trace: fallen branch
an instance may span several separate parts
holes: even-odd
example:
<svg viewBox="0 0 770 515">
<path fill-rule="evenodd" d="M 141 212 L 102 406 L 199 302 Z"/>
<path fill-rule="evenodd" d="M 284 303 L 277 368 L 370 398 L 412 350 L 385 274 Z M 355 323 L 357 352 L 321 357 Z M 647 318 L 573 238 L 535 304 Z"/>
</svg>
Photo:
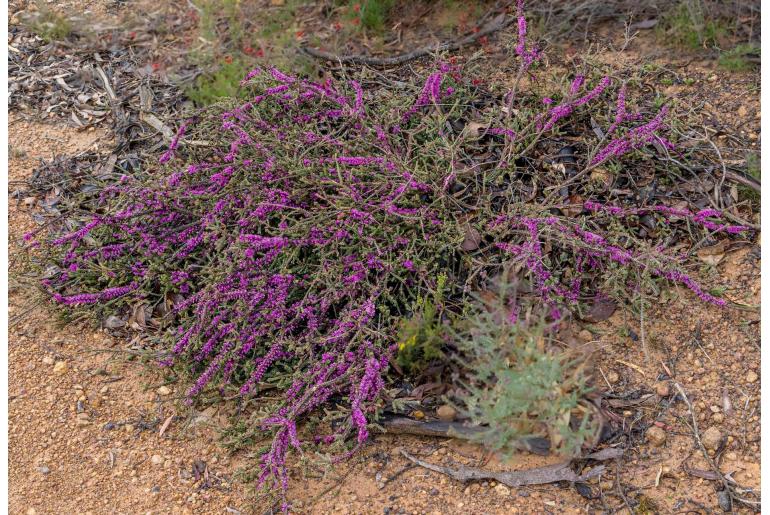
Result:
<svg viewBox="0 0 770 515">
<path fill-rule="evenodd" d="M 510 487 L 518 487 L 528 485 L 547 484 L 561 481 L 578 482 L 584 482 L 603 473 L 605 469 L 604 465 L 595 467 L 585 474 L 577 474 L 570 467 L 573 461 L 568 461 L 548 466 L 520 471 L 506 472 L 498 472 L 462 466 L 457 469 L 436 465 L 417 459 L 402 449 L 402 454 L 412 462 L 427 469 L 447 475 L 457 480 L 464 482 L 472 480 L 492 479 Z M 617 453 L 609 453 L 611 457 L 617 457 Z"/>
<path fill-rule="evenodd" d="M 429 421 L 423 422 L 402 416 L 386 414 L 379 422 L 389 433 L 450 438 L 455 438 L 467 440 L 477 439 L 490 429 L 478 426 L 467 426 L 459 422 Z M 524 437 L 520 442 L 523 448 L 535 454 L 548 455 L 550 450 L 550 442 L 547 438 L 535 437 Z"/>
<path fill-rule="evenodd" d="M 360 55 L 339 56 L 335 54 L 318 49 L 304 46 L 300 47 L 300 51 L 314 58 L 337 62 L 343 64 L 378 66 L 388 66 L 399 65 L 435 52 L 448 51 L 453 51 L 471 44 L 475 44 L 478 39 L 498 31 L 510 25 L 516 18 L 512 17 L 508 18 L 503 12 L 477 32 L 455 41 L 449 41 L 432 46 L 423 47 L 401 55 L 382 58 Z"/>
<path fill-rule="evenodd" d="M 740 172 L 734 171 L 727 169 L 725 172 L 725 179 L 739 184 L 752 189 L 758 192 L 761 192 L 761 183 L 754 178 L 744 173 Z"/>
</svg>

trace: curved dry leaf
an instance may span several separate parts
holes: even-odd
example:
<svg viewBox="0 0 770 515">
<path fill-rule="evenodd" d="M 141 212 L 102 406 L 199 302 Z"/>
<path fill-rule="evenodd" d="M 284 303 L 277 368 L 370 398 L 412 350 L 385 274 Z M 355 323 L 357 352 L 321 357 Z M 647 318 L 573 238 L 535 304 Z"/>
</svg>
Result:
<svg viewBox="0 0 770 515">
<path fill-rule="evenodd" d="M 609 319 L 615 311 L 617 307 L 615 302 L 609 299 L 599 298 L 601 299 L 595 299 L 593 303 L 585 317 L 585 320 L 591 323 L 597 323 Z"/>
<path fill-rule="evenodd" d="M 468 136 L 478 138 L 486 132 L 486 124 L 472 121 L 467 123 L 464 130 L 467 131 Z"/>
<path fill-rule="evenodd" d="M 728 242 L 724 240 L 712 246 L 702 248 L 696 251 L 696 254 L 701 261 L 713 266 L 718 264 L 724 259 L 727 248 Z"/>
<path fill-rule="evenodd" d="M 106 328 L 110 329 L 114 329 L 122 327 L 126 325 L 125 321 L 114 315 L 109 315 L 103 323 Z"/>
</svg>

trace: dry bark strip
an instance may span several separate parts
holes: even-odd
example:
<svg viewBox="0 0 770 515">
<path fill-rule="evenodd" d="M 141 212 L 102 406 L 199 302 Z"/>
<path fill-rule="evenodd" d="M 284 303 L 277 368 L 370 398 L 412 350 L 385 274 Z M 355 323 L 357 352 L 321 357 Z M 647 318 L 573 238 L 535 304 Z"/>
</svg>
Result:
<svg viewBox="0 0 770 515">
<path fill-rule="evenodd" d="M 466 440 L 478 439 L 480 435 L 488 431 L 488 428 L 476 426 L 467 426 L 460 422 L 430 421 L 421 422 L 404 416 L 386 414 L 379 422 L 388 433 L 405 434 L 449 438 L 456 438 Z M 548 455 L 550 450 L 550 442 L 547 438 L 535 437 L 525 437 L 520 440 L 521 447 L 535 454 L 542 455 Z"/>
<path fill-rule="evenodd" d="M 578 482 L 584 482 L 603 473 L 605 469 L 604 465 L 595 467 L 585 474 L 577 474 L 570 467 L 573 461 L 568 461 L 548 466 L 519 471 L 505 472 L 492 471 L 462 466 L 458 469 L 436 465 L 417 459 L 402 449 L 402 454 L 413 463 L 430 470 L 444 474 L 463 482 L 474 480 L 494 479 L 500 483 L 510 487 L 518 487 L 528 485 L 547 484 L 561 481 Z M 595 456 L 591 459 L 608 459 L 615 458 L 622 454 L 622 450 L 617 449 L 606 454 L 595 453 L 586 457 Z"/>
<path fill-rule="evenodd" d="M 480 38 L 498 31 L 506 27 L 515 21 L 516 17 L 506 17 L 504 12 L 488 23 L 478 31 L 458 40 L 446 42 L 432 46 L 423 47 L 407 53 L 396 56 L 382 58 L 358 55 L 339 56 L 335 54 L 318 49 L 302 46 L 300 50 L 311 57 L 346 64 L 377 66 L 388 66 L 399 65 L 435 52 L 448 51 L 453 51 L 476 42 Z"/>
</svg>

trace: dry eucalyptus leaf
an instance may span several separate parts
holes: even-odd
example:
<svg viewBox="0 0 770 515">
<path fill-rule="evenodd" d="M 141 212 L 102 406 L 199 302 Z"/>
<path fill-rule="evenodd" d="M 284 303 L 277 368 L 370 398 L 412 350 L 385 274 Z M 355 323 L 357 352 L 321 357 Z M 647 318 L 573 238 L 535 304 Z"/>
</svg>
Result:
<svg viewBox="0 0 770 515">
<path fill-rule="evenodd" d="M 477 122 L 468 122 L 464 129 L 470 137 L 474 137 L 477 138 L 481 136 L 486 130 L 486 124 L 481 123 Z"/>
<path fill-rule="evenodd" d="M 122 327 L 126 325 L 126 322 L 114 315 L 110 315 L 105 319 L 104 323 L 104 327 L 110 329 L 114 329 Z"/>
<path fill-rule="evenodd" d="M 718 264 L 724 259 L 727 248 L 728 241 L 722 241 L 715 245 L 699 249 L 696 253 L 699 259 L 705 263 L 713 266 Z"/>
<path fill-rule="evenodd" d="M 616 304 L 613 300 L 601 298 L 599 299 L 595 299 L 593 303 L 585 317 L 585 320 L 592 323 L 596 323 L 610 318 L 617 308 Z"/>
</svg>

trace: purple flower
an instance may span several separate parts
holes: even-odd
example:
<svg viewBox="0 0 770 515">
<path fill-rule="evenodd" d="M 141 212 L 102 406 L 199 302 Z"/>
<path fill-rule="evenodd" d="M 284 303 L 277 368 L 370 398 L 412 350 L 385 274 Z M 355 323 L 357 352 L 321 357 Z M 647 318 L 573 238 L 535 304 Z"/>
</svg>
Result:
<svg viewBox="0 0 770 515">
<path fill-rule="evenodd" d="M 631 129 L 623 136 L 615 138 L 608 143 L 603 149 L 598 152 L 591 162 L 591 165 L 594 166 L 612 157 L 620 157 L 627 153 L 640 148 L 655 141 L 657 141 L 668 147 L 673 146 L 668 142 L 656 133 L 664 128 L 664 120 L 669 110 L 664 106 L 658 114 L 649 122 L 638 127 Z"/>
</svg>

